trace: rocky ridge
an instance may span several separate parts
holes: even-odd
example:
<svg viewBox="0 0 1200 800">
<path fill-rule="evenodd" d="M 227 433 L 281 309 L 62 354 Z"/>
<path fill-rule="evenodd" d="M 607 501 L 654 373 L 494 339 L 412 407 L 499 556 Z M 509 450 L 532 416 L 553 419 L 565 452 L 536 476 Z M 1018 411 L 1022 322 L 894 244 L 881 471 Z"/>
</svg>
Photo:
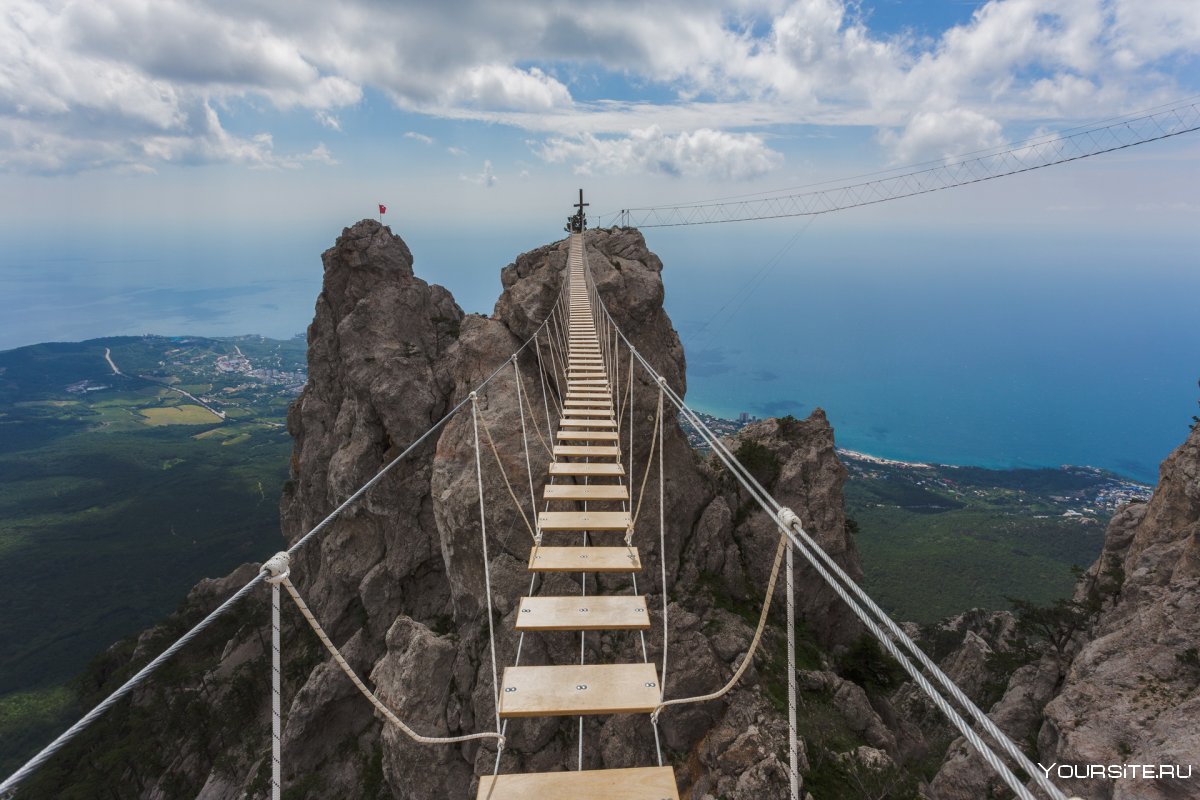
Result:
<svg viewBox="0 0 1200 800">
<path fill-rule="evenodd" d="M 1196 647 L 1200 637 L 1200 425 L 1161 465 L 1159 482 L 1149 502 L 1127 504 L 1110 520 L 1101 556 L 1081 577 L 1068 612 L 1050 618 L 1059 639 L 1059 647 L 1042 645 L 1033 661 L 1015 670 L 989 714 L 1043 766 L 1062 765 L 1070 776 L 1057 782 L 1068 793 L 1092 800 L 1180 800 L 1200 796 L 1200 662 Z M 978 757 L 959 739 L 951 747 L 930 788 L 934 800 L 960 800 L 996 796 L 1000 789 Z M 986 656 L 1011 638 L 993 635 L 988 643 L 968 632 L 966 645 L 952 654 L 962 665 L 972 661 L 986 673 Z M 1155 765 L 1154 777 L 1123 769 L 1117 777 L 1077 778 L 1090 765 L 1135 765 Z M 1159 764 L 1191 772 L 1191 779 L 1160 773 Z"/>
<path fill-rule="evenodd" d="M 529 337 L 552 307 L 563 281 L 567 243 L 559 241 L 520 256 L 500 273 L 503 290 L 491 317 L 464 314 L 446 290 L 416 277 L 408 247 L 386 227 L 366 219 L 346 230 L 323 256 L 324 285 L 309 332 L 309 384 L 289 413 L 288 428 L 295 440 L 291 477 L 281 502 L 284 540 L 294 542 L 459 402 Z M 353 668 L 413 727 L 435 737 L 489 729 L 494 717 L 471 416 L 462 412 L 297 554 L 291 576 Z M 132 755 L 117 767 L 90 758 L 86 740 L 30 793 L 50 787 L 60 796 L 102 785 L 130 797 L 226 799 L 265 796 L 269 761 L 265 597 L 257 597 L 202 639 L 167 677 L 95 735 L 107 746 L 119 744 Z M 665 550 L 644 531 L 639 538 L 652 614 L 647 657 L 662 662 L 662 598 L 656 575 L 665 560 L 670 629 L 667 695 L 677 697 L 709 692 L 723 685 L 750 643 L 778 533 L 719 466 L 698 456 L 668 413 L 664 449 L 666 467 Z M 472 796 L 475 776 L 492 770 L 496 751 L 487 745 L 421 746 L 381 722 L 327 657 L 290 606 L 285 616 L 285 788 L 291 798 L 345 796 L 416 798 Z M 682 797 L 698 800 L 784 797 L 787 783 L 781 628 L 775 621 L 743 682 L 723 700 L 664 711 L 660 730 L 666 755 L 675 764 Z M 810 676 L 801 700 L 836 719 L 837 741 L 805 737 L 804 771 L 841 781 L 846 774 L 889 773 L 920 745 L 919 735 L 897 723 L 888 701 L 837 675 L 837 659 L 860 635 L 851 617 L 801 569 L 800 613 Z M 835 455 L 832 429 L 820 410 L 806 420 L 763 421 L 742 431 L 731 445 L 767 469 L 762 478 L 849 573 L 862 574 L 841 505 L 845 471 Z M 599 294 L 641 354 L 682 393 L 686 359 L 663 306 L 662 264 L 634 229 L 589 230 L 586 251 Z M 485 449 L 484 480 L 498 663 L 513 664 L 515 599 L 530 589 L 525 565 L 530 539 Z M 543 381 L 528 350 L 513 369 L 504 368 L 478 397 L 478 414 L 502 454 L 524 453 L 515 381 L 529 399 L 541 402 Z M 577 720 L 533 719 L 511 723 L 502 771 L 539 771 L 576 767 Z M 138 649 L 114 649 L 93 673 L 98 693 L 233 591 L 257 566 L 249 564 L 228 578 L 197 587 L 179 614 L 143 636 Z M 585 717 L 585 769 L 651 764 L 655 736 L 644 717 Z M 526 636 L 521 663 L 571 663 L 579 657 L 577 635 Z M 588 662 L 630 660 L 642 655 L 636 636 L 614 633 L 587 637 Z M 634 427 L 653 425 L 657 387 L 635 370 Z M 548 575 L 534 582 L 536 593 L 578 593 L 578 576 Z M 536 496 L 546 470 L 547 450 L 534 438 L 529 449 Z M 634 460 L 648 463 L 650 436 L 636 436 Z M 516 476 L 523 472 L 523 455 L 506 463 Z M 143 759 L 146 742 L 170 742 Z M 620 578 L 603 578 L 606 588 L 627 588 Z"/>
</svg>

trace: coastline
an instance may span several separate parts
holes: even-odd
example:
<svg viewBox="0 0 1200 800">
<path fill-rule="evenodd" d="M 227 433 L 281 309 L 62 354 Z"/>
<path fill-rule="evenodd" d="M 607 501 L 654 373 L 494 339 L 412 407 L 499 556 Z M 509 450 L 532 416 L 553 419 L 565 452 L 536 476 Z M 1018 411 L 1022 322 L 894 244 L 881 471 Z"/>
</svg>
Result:
<svg viewBox="0 0 1200 800">
<path fill-rule="evenodd" d="M 1117 481 L 1137 495 L 1142 489 L 1148 494 L 1154 484 L 1103 467 L 1067 464 L 1038 466 L 995 466 L 976 464 L 953 464 L 934 461 L 911 461 L 885 457 L 850 448 L 837 447 L 836 451 L 841 459 L 868 465 L 916 470 L 963 469 L 976 469 L 997 472 L 1026 472 L 1042 470 L 1085 471 Z M 720 417 L 704 411 L 696 410 L 696 414 L 715 432 L 723 438 L 734 435 L 748 424 L 759 421 L 763 418 L 750 418 L 744 421 Z M 693 447 L 704 449 L 702 440 L 684 420 L 680 421 Z"/>
</svg>

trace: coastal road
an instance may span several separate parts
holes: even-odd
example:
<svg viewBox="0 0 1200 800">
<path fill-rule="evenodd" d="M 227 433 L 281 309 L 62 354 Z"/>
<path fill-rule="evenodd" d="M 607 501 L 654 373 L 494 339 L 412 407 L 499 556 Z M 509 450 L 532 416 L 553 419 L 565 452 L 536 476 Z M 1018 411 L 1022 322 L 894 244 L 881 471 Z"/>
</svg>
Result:
<svg viewBox="0 0 1200 800">
<path fill-rule="evenodd" d="M 106 347 L 104 357 L 112 371 L 116 375 L 123 375 L 111 357 L 111 349 Z"/>
<path fill-rule="evenodd" d="M 186 391 L 154 379 L 135 375 L 130 377 L 134 377 L 178 393 L 188 398 L 214 415 L 220 420 L 225 421 L 226 417 L 225 413 L 214 408 L 204 401 L 192 394 Z M 104 356 L 114 375 L 126 375 L 118 367 L 112 357 L 110 348 L 106 348 Z"/>
</svg>

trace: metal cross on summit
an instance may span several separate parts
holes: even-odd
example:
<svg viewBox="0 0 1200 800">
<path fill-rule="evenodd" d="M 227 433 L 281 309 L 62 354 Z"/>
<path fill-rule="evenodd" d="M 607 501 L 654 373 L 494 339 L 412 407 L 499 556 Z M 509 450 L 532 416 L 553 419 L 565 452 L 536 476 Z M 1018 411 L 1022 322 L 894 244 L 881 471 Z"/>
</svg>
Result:
<svg viewBox="0 0 1200 800">
<path fill-rule="evenodd" d="M 579 189 L 579 201 L 574 205 L 577 209 L 577 213 L 569 218 L 565 230 L 569 232 L 581 233 L 586 227 L 586 218 L 584 214 L 584 208 L 591 205 L 583 201 L 583 190 Z"/>
<path fill-rule="evenodd" d="M 577 204 L 575 204 L 578 210 L 579 216 L 582 221 L 584 218 L 584 213 L 583 211 L 584 207 L 591 205 L 583 201 L 583 191 L 580 187 L 579 194 L 579 200 Z"/>
</svg>

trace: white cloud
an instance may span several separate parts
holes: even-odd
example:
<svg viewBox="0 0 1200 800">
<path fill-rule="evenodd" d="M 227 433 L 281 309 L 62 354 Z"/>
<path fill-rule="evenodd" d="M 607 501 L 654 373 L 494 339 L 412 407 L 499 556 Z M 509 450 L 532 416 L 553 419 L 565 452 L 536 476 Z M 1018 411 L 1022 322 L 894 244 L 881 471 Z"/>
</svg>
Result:
<svg viewBox="0 0 1200 800">
<path fill-rule="evenodd" d="M 879 137 L 891 150 L 895 164 L 906 164 L 935 159 L 945 159 L 995 147 L 1005 144 L 1001 126 L 997 121 L 977 112 L 966 109 L 952 109 L 945 111 L 924 111 L 914 114 L 900 133 L 889 130 L 883 132 Z"/>
<path fill-rule="evenodd" d="M 925 40 L 876 33 L 854 0 L 662 0 L 650 9 L 634 10 L 616 0 L 579 4 L 573 0 L 384 4 L 368 0 L 292 0 L 286 4 L 232 0 L 107 0 L 103 3 L 7 0 L 0 21 L 0 138 L 9 143 L 0 155 L 6 168 L 67 170 L 144 163 L 149 151 L 165 158 L 222 159 L 251 164 L 271 161 L 271 149 L 253 138 L 217 137 L 199 109 L 304 109 L 331 130 L 340 130 L 339 111 L 360 104 L 368 87 L 406 111 L 440 117 L 494 122 L 557 136 L 549 151 L 569 145 L 586 148 L 598 169 L 613 146 L 583 135 L 618 134 L 657 126 L 665 137 L 779 124 L 850 125 L 892 129 L 878 138 L 893 147 L 892 155 L 939 150 L 938 141 L 994 139 L 971 113 L 1005 124 L 1101 118 L 1196 92 L 1193 64 L 1200 53 L 1200 4 L 1189 0 L 990 0 L 978 7 L 969 21 Z M 595 99 L 597 88 L 623 84 L 617 96 Z M 12 150 L 18 140 L 41 149 L 26 154 Z"/>
<path fill-rule="evenodd" d="M 341 123 L 337 116 L 333 115 L 322 109 L 318 109 L 314 114 L 315 119 L 324 126 L 338 132 L 342 131 Z"/>
<path fill-rule="evenodd" d="M 432 137 L 413 131 L 408 131 L 403 134 L 404 138 L 410 139 L 426 145 L 432 145 L 435 141 Z"/>
<path fill-rule="evenodd" d="M 526 112 L 542 112 L 570 105 L 571 97 L 565 86 L 539 69 L 522 70 L 505 65 L 490 64 L 471 68 L 457 78 L 444 94 L 443 101 L 448 106 L 463 106 L 485 110 L 516 110 Z"/>
<path fill-rule="evenodd" d="M 460 179 L 466 181 L 476 183 L 486 188 L 491 188 L 497 183 L 498 179 L 495 174 L 491 160 L 484 160 L 482 170 L 479 174 L 472 176 L 461 175 Z"/>
<path fill-rule="evenodd" d="M 452 155 L 456 157 L 466 155 L 466 150 L 456 146 L 447 146 L 447 152 Z"/>
<path fill-rule="evenodd" d="M 753 134 L 734 134 L 708 129 L 669 135 L 656 126 L 629 132 L 628 137 L 602 138 L 587 133 L 571 139 L 552 138 L 534 149 L 547 162 L 570 164 L 578 173 L 589 174 L 597 173 L 614 174 L 645 172 L 690 177 L 699 176 L 724 180 L 740 180 L 764 175 L 782 162 L 782 156 L 765 145 L 761 137 Z"/>
</svg>

